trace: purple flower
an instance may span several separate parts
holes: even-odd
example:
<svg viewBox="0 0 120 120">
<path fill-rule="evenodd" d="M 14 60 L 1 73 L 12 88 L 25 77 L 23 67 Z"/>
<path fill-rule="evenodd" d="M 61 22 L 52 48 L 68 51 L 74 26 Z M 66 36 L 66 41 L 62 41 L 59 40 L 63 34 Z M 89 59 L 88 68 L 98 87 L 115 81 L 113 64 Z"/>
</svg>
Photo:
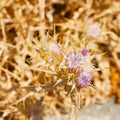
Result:
<svg viewBox="0 0 120 120">
<path fill-rule="evenodd" d="M 84 48 L 81 52 L 83 56 L 88 55 L 86 54 L 90 51 L 86 49 L 85 50 Z"/>
<path fill-rule="evenodd" d="M 90 70 L 86 71 L 84 71 L 80 73 L 80 74 L 76 79 L 77 86 L 85 87 L 89 86 L 92 79 L 92 74 Z"/>
</svg>

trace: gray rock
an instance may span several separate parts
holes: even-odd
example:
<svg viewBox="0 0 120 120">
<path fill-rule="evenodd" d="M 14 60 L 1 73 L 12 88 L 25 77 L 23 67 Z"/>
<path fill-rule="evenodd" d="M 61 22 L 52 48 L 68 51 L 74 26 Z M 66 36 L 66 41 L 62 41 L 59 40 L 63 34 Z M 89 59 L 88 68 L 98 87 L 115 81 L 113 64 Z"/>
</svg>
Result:
<svg viewBox="0 0 120 120">
<path fill-rule="evenodd" d="M 110 101 L 102 105 L 99 105 L 95 104 L 89 107 L 84 109 L 80 112 L 79 111 L 78 119 L 76 120 L 120 120 L 120 105 L 116 104 L 112 101 Z M 67 120 L 68 118 L 68 116 L 66 115 L 61 115 L 59 120 Z M 56 116 L 48 116 L 50 117 L 46 120 L 58 120 Z M 70 120 L 74 120 L 76 119 L 72 119 Z"/>
</svg>

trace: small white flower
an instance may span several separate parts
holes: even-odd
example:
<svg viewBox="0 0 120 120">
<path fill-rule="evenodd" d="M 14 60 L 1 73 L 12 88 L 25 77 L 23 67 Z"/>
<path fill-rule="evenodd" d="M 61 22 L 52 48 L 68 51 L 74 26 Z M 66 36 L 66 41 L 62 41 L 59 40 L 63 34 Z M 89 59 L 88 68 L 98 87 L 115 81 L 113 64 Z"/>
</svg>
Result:
<svg viewBox="0 0 120 120">
<path fill-rule="evenodd" d="M 55 59 L 53 57 L 49 57 L 51 58 L 48 58 L 48 62 L 51 63 L 53 63 Z"/>
</svg>

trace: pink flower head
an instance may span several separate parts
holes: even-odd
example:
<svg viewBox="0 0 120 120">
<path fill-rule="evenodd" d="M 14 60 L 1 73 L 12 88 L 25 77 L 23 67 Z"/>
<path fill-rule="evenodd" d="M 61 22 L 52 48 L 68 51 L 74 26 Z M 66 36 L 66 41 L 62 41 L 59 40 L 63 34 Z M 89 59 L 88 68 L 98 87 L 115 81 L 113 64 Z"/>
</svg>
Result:
<svg viewBox="0 0 120 120">
<path fill-rule="evenodd" d="M 80 74 L 77 78 L 76 80 L 77 86 L 85 87 L 89 86 L 92 79 L 92 74 L 90 70 L 86 71 L 84 71 L 80 73 Z"/>
<path fill-rule="evenodd" d="M 74 53 L 69 54 L 66 59 L 66 63 L 67 63 L 69 69 L 78 70 L 76 69 L 81 68 L 85 61 L 83 56 L 81 55 L 79 54 L 81 53 L 72 52 Z"/>
<path fill-rule="evenodd" d="M 86 49 L 85 50 L 84 48 L 81 52 L 83 56 L 88 55 L 86 54 L 90 51 Z"/>
<path fill-rule="evenodd" d="M 100 30 L 99 25 L 94 24 L 90 24 L 87 29 L 86 34 L 87 37 L 91 37 L 96 38 L 99 36 Z"/>
</svg>

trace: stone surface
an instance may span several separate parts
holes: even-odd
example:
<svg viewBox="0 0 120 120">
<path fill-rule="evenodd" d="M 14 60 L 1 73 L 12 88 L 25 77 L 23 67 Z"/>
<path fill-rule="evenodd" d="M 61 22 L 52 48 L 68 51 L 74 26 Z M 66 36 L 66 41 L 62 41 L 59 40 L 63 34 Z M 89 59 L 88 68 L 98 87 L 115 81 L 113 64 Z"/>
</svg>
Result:
<svg viewBox="0 0 120 120">
<path fill-rule="evenodd" d="M 112 101 L 109 101 L 109 102 L 102 105 L 96 105 L 96 104 L 89 107 L 85 109 L 83 109 L 80 113 L 79 111 L 78 119 L 76 120 L 120 120 L 120 105 L 116 104 Z M 62 115 L 59 120 L 67 120 L 68 118 L 68 116 L 66 115 Z M 47 119 L 48 120 L 58 120 L 56 116 L 52 116 Z M 74 120 L 76 119 L 71 119 Z"/>
</svg>

